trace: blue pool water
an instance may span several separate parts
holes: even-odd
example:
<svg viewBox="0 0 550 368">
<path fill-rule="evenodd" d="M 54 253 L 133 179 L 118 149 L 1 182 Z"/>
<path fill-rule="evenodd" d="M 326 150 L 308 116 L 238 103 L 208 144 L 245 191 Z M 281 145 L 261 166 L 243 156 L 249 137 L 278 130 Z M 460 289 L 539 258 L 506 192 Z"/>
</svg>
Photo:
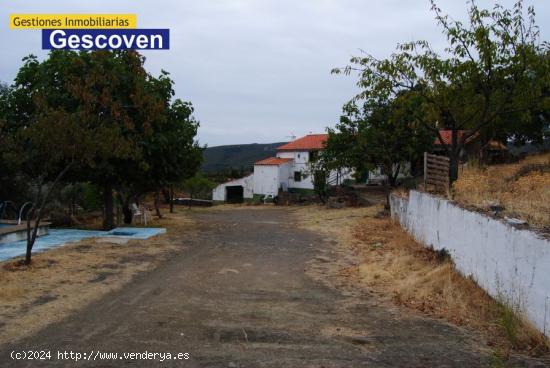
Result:
<svg viewBox="0 0 550 368">
<path fill-rule="evenodd" d="M 49 234 L 37 238 L 33 247 L 33 253 L 57 247 L 86 238 L 101 237 L 113 237 L 135 239 L 145 239 L 166 232 L 165 228 L 116 228 L 110 231 L 97 231 L 70 229 L 50 229 Z M 0 261 L 26 254 L 26 240 L 17 242 L 5 243 L 0 244 Z"/>
<path fill-rule="evenodd" d="M 13 224 L 0 223 L 0 228 L 3 228 L 13 226 Z"/>
</svg>

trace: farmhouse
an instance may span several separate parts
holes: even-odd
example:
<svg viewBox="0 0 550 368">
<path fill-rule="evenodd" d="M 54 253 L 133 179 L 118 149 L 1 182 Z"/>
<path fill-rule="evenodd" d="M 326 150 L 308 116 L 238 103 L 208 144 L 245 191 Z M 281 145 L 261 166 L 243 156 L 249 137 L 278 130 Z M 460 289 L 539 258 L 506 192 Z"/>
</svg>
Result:
<svg viewBox="0 0 550 368">
<path fill-rule="evenodd" d="M 285 192 L 299 192 L 306 193 L 313 192 L 314 185 L 309 163 L 323 148 L 329 135 L 325 134 L 310 134 L 278 147 L 276 157 L 272 157 L 261 160 L 254 164 L 254 173 L 247 177 L 221 184 L 213 190 L 213 201 L 228 201 L 235 202 L 254 197 L 263 198 L 275 198 L 281 190 Z M 327 182 L 335 186 L 351 178 L 351 170 L 332 171 Z M 242 198 L 238 195 L 242 192 Z"/>
</svg>

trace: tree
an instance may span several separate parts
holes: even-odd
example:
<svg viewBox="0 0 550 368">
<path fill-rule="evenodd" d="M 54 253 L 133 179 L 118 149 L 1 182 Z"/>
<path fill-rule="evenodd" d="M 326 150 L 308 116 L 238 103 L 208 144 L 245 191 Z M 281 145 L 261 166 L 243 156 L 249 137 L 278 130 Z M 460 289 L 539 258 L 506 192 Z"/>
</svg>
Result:
<svg viewBox="0 0 550 368">
<path fill-rule="evenodd" d="M 33 56 L 27 57 L 17 75 L 7 102 L 9 112 L 5 119 L 11 142 L 11 148 L 18 158 L 18 171 L 27 178 L 33 187 L 34 194 L 31 208 L 27 214 L 27 246 L 25 263 L 30 264 L 33 245 L 36 239 L 39 226 L 53 192 L 69 172 L 83 166 L 90 165 L 95 158 L 120 149 L 120 142 L 113 140 L 114 131 L 109 124 L 105 124 L 95 116 L 87 115 L 80 105 L 75 104 L 74 79 L 83 71 L 80 64 L 74 62 L 73 53 L 52 52 L 47 60 L 40 62 Z"/>
<path fill-rule="evenodd" d="M 16 112 L 12 118 L 12 124 L 23 126 L 36 120 L 37 116 L 48 116 L 57 111 L 66 115 L 95 131 L 101 137 L 94 140 L 94 135 L 88 135 L 89 139 L 87 143 L 92 147 L 93 157 L 80 165 L 76 165 L 67 173 L 72 181 L 90 181 L 96 183 L 102 188 L 104 207 L 104 229 L 113 228 L 113 203 L 112 190 L 114 185 L 124 179 L 124 163 L 140 155 L 138 144 L 149 131 L 151 122 L 163 107 L 147 90 L 148 75 L 143 68 L 143 57 L 133 51 L 115 52 L 102 51 L 90 52 L 53 51 L 42 63 L 33 56 L 24 59 L 24 64 L 16 77 L 12 104 Z M 56 135 L 56 131 L 53 127 L 43 133 Z M 58 129 L 63 130 L 66 123 L 61 120 Z M 82 150 L 86 146 L 79 146 L 78 151 Z"/>
<path fill-rule="evenodd" d="M 166 115 L 166 107 L 171 96 L 171 82 L 166 81 L 161 77 L 157 79 L 145 71 L 143 64 L 146 59 L 135 51 L 119 52 L 103 52 L 98 52 L 74 54 L 75 62 L 83 65 L 86 72 L 75 78 L 71 85 L 75 90 L 76 104 L 88 116 L 92 116 L 113 129 L 109 142 L 119 142 L 116 148 L 102 155 L 97 155 L 92 163 L 77 174 L 78 178 L 97 184 L 102 189 L 104 209 L 103 229 L 109 230 L 114 227 L 113 206 L 114 208 L 113 190 L 126 187 L 129 182 L 141 179 L 140 174 L 144 168 L 139 166 L 143 157 L 143 143 L 158 130 Z"/>
<path fill-rule="evenodd" d="M 182 185 L 183 189 L 188 192 L 190 199 L 199 198 L 210 198 L 212 189 L 216 186 L 216 184 L 200 174 L 198 174 L 184 181 Z"/>
<path fill-rule="evenodd" d="M 17 160 L 17 170 L 33 185 L 35 196 L 27 221 L 27 263 L 31 262 L 31 254 L 39 225 L 51 195 L 63 180 L 90 182 L 102 188 L 104 207 L 104 229 L 113 228 L 113 188 L 149 189 L 172 180 L 181 180 L 185 174 L 192 175 L 196 169 L 200 148 L 194 140 L 199 124 L 191 118 L 192 106 L 178 100 L 171 104 L 173 94 L 172 83 L 165 72 L 157 79 L 143 69 L 144 57 L 133 51 L 110 52 L 104 51 L 88 52 L 54 51 L 41 63 L 32 55 L 26 58 L 10 90 L 0 93 L 0 128 L 2 132 L 1 143 L 9 143 L 10 152 Z M 5 152 L 1 149 L 2 159 Z"/>
<path fill-rule="evenodd" d="M 138 197 L 145 192 L 154 192 L 155 211 L 158 217 L 162 217 L 159 205 L 160 190 L 166 189 L 172 212 L 173 204 L 173 185 L 195 175 L 202 162 L 202 148 L 195 139 L 200 123 L 193 118 L 193 104 L 177 99 L 170 103 L 173 92 L 173 83 L 167 72 L 163 72 L 158 79 L 150 79 L 149 93 L 157 97 L 163 105 L 163 109 L 157 114 L 151 126 L 150 132 L 142 137 L 137 143 L 140 154 L 125 162 L 121 169 L 124 175 L 116 187 L 119 200 L 122 206 L 126 224 L 132 222 L 132 215 L 129 206 L 130 199 Z"/>
<path fill-rule="evenodd" d="M 173 198 L 173 185 L 194 176 L 202 163 L 202 155 L 203 149 L 195 139 L 200 124 L 192 117 L 193 109 L 192 104 L 177 99 L 167 108 L 167 118 L 161 128 L 152 135 L 144 143 L 143 164 L 148 168 L 144 175 L 151 190 L 155 192 L 155 207 L 157 216 L 161 217 L 159 205 L 159 193 L 162 187 L 169 187 L 171 211 Z"/>
<path fill-rule="evenodd" d="M 329 186 L 328 182 L 330 175 L 330 170 L 328 169 L 329 163 L 325 159 L 326 156 L 318 155 L 312 158 L 309 163 L 308 168 L 309 175 L 313 178 L 313 189 L 315 193 L 318 197 L 321 203 L 325 204 L 328 196 L 328 190 Z"/>
<path fill-rule="evenodd" d="M 194 140 L 199 125 L 191 116 L 193 110 L 191 104 L 177 100 L 173 102 L 173 82 L 164 70 L 158 78 L 151 75 L 144 69 L 144 58 L 134 51 L 114 52 L 101 51 L 95 52 L 73 52 L 57 51 L 51 53 L 48 59 L 39 64 L 34 58 L 22 74 L 29 85 L 34 86 L 36 77 L 45 74 L 47 82 L 41 84 L 44 91 L 51 91 L 50 95 L 56 97 L 46 99 L 46 107 L 53 109 L 61 103 L 65 110 L 100 126 L 108 133 L 98 145 L 108 147 L 97 151 L 93 159 L 68 173 L 72 181 L 83 181 L 97 184 L 102 190 L 104 213 L 103 229 L 108 230 L 114 227 L 114 191 L 122 204 L 126 222 L 131 221 L 130 200 L 148 191 L 157 191 L 171 181 L 177 182 L 195 173 L 199 154 L 192 151 L 200 149 Z M 28 99 L 20 98 L 20 104 L 28 103 Z"/>
<path fill-rule="evenodd" d="M 13 152 L 13 138 L 11 134 L 11 127 L 8 125 L 7 120 L 9 113 L 9 99 L 11 89 L 5 83 L 0 83 L 0 207 L 1 207 L 6 199 L 16 200 L 12 197 L 15 195 L 18 184 L 16 180 L 16 170 L 18 158 Z M 0 208 L 0 213 L 0 217 L 4 211 L 4 208 Z"/>
<path fill-rule="evenodd" d="M 175 133 L 172 140 L 171 158 L 176 163 L 170 166 L 174 172 L 165 181 L 169 187 L 170 201 L 170 212 L 173 212 L 173 204 L 174 199 L 173 190 L 174 185 L 192 177 L 196 175 L 202 165 L 203 159 L 203 153 L 207 146 L 200 146 L 195 137 L 200 123 L 191 116 L 194 110 L 191 104 L 176 100 L 172 105 L 170 111 L 170 120 L 175 126 Z M 211 181 L 209 184 L 210 190 L 215 186 Z"/>
<path fill-rule="evenodd" d="M 354 101 L 367 101 L 392 98 L 403 92 L 415 93 L 425 101 L 422 123 L 441 139 L 439 130 L 443 128 L 452 130 L 452 144 L 445 147 L 450 160 L 450 176 L 453 181 L 457 178 L 460 152 L 469 138 L 479 135 L 485 141 L 498 137 L 520 135 L 525 136 L 524 127 L 532 121 L 532 112 L 539 107 L 548 85 L 548 58 L 543 56 L 549 51 L 546 43 L 539 43 L 539 34 L 536 26 L 534 9 L 529 7 L 525 18 L 523 0 L 518 0 L 510 11 L 497 4 L 492 10 L 480 9 L 474 1 L 469 1 L 468 24 L 452 20 L 440 10 L 432 0 L 432 10 L 449 44 L 442 55 L 433 50 L 425 40 L 398 45 L 396 52 L 386 59 L 378 59 L 367 53 L 351 59 L 351 65 L 341 69 L 334 69 L 333 73 L 359 71 L 358 85 L 363 91 L 355 97 Z M 541 136 L 542 131 L 529 131 L 528 136 Z M 465 130 L 466 134 L 460 135 L 460 130 Z M 533 128 L 538 129 L 536 124 L 531 124 Z M 515 120 L 511 125 L 511 116 Z"/>
<path fill-rule="evenodd" d="M 329 135 L 326 148 L 320 155 L 330 170 L 339 167 L 353 168 L 358 174 L 380 168 L 387 179 L 385 183 L 389 199 L 389 188 L 397 186 L 397 179 L 400 172 L 408 163 L 413 163 L 422 157 L 423 152 L 429 149 L 433 142 L 433 133 L 425 127 L 421 120 L 423 108 L 421 99 L 414 93 L 403 93 L 391 99 L 369 100 L 360 107 L 353 103 L 347 104 L 344 109 L 345 114 L 341 117 L 340 122 L 335 129 L 328 129 Z"/>
</svg>

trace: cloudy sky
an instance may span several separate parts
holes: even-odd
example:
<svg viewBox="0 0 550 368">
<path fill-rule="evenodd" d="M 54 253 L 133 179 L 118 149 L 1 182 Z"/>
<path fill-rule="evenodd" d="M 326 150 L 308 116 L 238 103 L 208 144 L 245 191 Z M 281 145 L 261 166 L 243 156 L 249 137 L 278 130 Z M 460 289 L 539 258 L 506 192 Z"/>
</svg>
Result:
<svg viewBox="0 0 550 368">
<path fill-rule="evenodd" d="M 162 69 L 169 71 L 175 81 L 177 97 L 192 101 L 201 124 L 199 140 L 210 146 L 226 144 L 285 141 L 290 136 L 322 131 L 337 122 L 343 104 L 356 93 L 354 77 L 330 75 L 331 68 L 343 65 L 362 48 L 379 57 L 387 56 L 395 47 L 396 43 L 422 39 L 428 40 L 438 49 L 444 42 L 429 10 L 429 0 L 160 0 L 89 0 L 82 2 L 71 0 L 3 0 L 0 12 L 4 24 L 0 29 L 0 81 L 11 83 L 24 56 L 32 53 L 42 57 L 46 54 L 40 50 L 40 30 L 9 30 L 9 13 L 137 13 L 138 28 L 171 28 L 171 49 L 167 51 L 146 51 L 146 68 L 156 75 Z M 545 0 L 525 1 L 535 6 L 543 40 L 550 40 L 550 2 Z M 439 0 L 440 7 L 458 20 L 465 17 L 465 0 Z M 492 6 L 495 1 L 477 0 L 479 5 Z M 510 5 L 513 1 L 503 0 L 503 4 Z"/>
</svg>

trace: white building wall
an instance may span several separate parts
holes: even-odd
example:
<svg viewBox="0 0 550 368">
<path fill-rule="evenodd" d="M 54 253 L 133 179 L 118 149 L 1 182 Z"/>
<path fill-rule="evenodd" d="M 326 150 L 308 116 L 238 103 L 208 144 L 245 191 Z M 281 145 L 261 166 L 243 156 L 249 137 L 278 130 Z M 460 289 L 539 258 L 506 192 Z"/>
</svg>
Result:
<svg viewBox="0 0 550 368">
<path fill-rule="evenodd" d="M 255 176 L 252 174 L 242 179 L 244 184 L 243 187 L 244 188 L 243 197 L 246 199 L 252 199 L 253 197 L 254 177 Z"/>
<path fill-rule="evenodd" d="M 281 151 L 277 153 L 277 157 L 286 158 L 290 158 L 294 160 L 289 170 L 288 179 L 288 188 L 310 189 L 314 189 L 313 183 L 313 179 L 310 174 L 308 165 L 309 161 L 309 157 L 310 153 L 307 151 Z M 302 180 L 298 182 L 294 180 L 294 172 L 299 170 L 302 174 Z"/>
<path fill-rule="evenodd" d="M 292 163 L 290 162 L 280 165 L 279 166 L 279 187 L 283 189 L 283 191 L 287 191 L 289 186 L 289 180 L 292 170 Z"/>
<path fill-rule="evenodd" d="M 253 190 L 254 194 L 266 195 L 266 196 L 270 195 L 274 197 L 278 194 L 279 184 L 279 167 L 276 165 L 254 165 L 254 183 Z"/>
<path fill-rule="evenodd" d="M 226 201 L 226 195 L 225 184 L 220 184 L 213 189 L 212 196 L 212 200 L 217 201 Z"/>
<path fill-rule="evenodd" d="M 539 237 L 536 233 L 526 230 L 519 230 L 503 222 L 475 212 L 468 211 L 446 200 L 412 190 L 408 199 L 391 196 L 391 215 L 418 241 L 437 250 L 446 249 L 450 254 L 458 270 L 465 276 L 472 276 L 480 286 L 495 298 L 502 298 L 514 307 L 519 307 L 526 316 L 541 332 L 548 333 L 550 325 L 550 240 Z"/>
<path fill-rule="evenodd" d="M 254 176 L 252 173 L 251 175 L 224 183 L 221 184 L 214 188 L 212 194 L 212 199 L 215 201 L 227 201 L 226 190 L 226 186 L 243 186 L 243 197 L 247 199 L 253 198 L 254 182 Z"/>
</svg>

